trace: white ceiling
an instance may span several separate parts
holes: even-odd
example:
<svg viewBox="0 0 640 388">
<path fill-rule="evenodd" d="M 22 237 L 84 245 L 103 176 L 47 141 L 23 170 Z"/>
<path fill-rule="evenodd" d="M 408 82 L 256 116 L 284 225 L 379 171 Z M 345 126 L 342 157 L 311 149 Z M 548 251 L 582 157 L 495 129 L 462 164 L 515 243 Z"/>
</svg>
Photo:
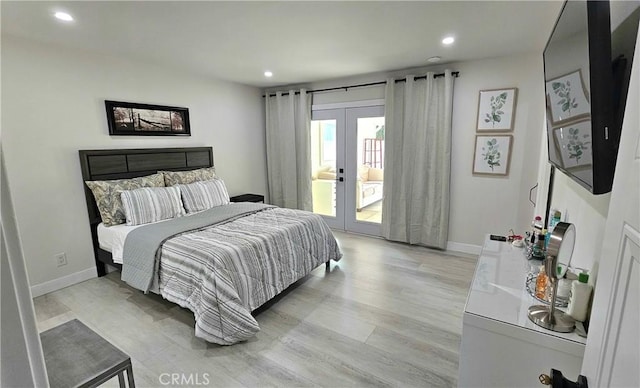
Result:
<svg viewBox="0 0 640 388">
<path fill-rule="evenodd" d="M 1 33 L 40 41 L 166 65 L 222 79 L 260 87 L 317 81 L 427 65 L 426 58 L 440 55 L 445 63 L 508 55 L 521 52 L 542 51 L 562 5 L 562 1 L 473 1 L 295 2 L 283 1 L 265 2 L 117 1 L 89 2 L 47 1 L 43 2 L 1 1 Z M 75 21 L 64 24 L 53 18 L 53 12 L 63 10 L 73 15 Z M 447 35 L 454 35 L 457 41 L 450 47 L 444 47 L 440 40 Z M 274 76 L 269 80 L 262 75 L 265 70 L 273 70 Z"/>
</svg>

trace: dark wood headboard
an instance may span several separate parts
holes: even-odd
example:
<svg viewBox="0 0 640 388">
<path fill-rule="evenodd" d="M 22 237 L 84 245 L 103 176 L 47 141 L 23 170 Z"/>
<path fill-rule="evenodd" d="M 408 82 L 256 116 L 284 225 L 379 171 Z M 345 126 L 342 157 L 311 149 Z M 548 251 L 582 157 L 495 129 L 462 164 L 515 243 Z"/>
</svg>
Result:
<svg viewBox="0 0 640 388">
<path fill-rule="evenodd" d="M 153 174 L 160 170 L 181 171 L 214 166 L 212 147 L 188 147 L 185 148 L 118 149 L 92 150 L 80 150 L 79 155 L 83 182 L 97 265 L 99 275 L 105 274 L 103 262 L 119 268 L 118 264 L 114 264 L 109 253 L 99 248 L 96 229 L 101 220 L 93 194 L 84 181 L 122 179 L 138 177 Z"/>
</svg>

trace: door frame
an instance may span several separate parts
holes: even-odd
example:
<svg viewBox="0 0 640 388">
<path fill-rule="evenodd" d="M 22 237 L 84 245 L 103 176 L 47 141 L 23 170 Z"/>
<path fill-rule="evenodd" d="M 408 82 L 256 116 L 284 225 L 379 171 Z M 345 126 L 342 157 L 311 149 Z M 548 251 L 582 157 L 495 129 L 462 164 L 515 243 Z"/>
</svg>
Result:
<svg viewBox="0 0 640 388">
<path fill-rule="evenodd" d="M 345 118 L 342 113 L 343 109 L 325 109 L 316 111 L 312 110 L 311 121 L 322 120 L 336 120 L 336 166 L 344 166 L 345 162 L 344 158 L 346 153 L 345 151 L 344 136 L 338 135 L 345 132 Z M 320 214 L 330 228 L 341 230 L 345 230 L 345 210 L 344 201 L 339 201 L 339 198 L 344 198 L 345 185 L 337 179 L 334 184 L 336 199 L 335 216 L 331 216 Z"/>
<path fill-rule="evenodd" d="M 384 106 L 368 106 L 364 107 L 345 108 L 346 120 L 346 140 L 345 151 L 350 149 L 350 147 L 357 151 L 345 156 L 345 166 L 346 170 L 345 181 L 345 230 L 375 236 L 381 236 L 381 223 L 376 223 L 357 220 L 356 202 L 355 197 L 357 180 L 359 162 L 358 161 L 357 146 L 357 118 L 377 117 L 384 116 Z M 350 200 L 347 196 L 351 196 Z"/>
<path fill-rule="evenodd" d="M 336 210 L 335 217 L 322 215 L 330 228 L 375 236 L 381 236 L 381 224 L 357 220 L 355 195 L 350 195 L 356 193 L 356 183 L 358 170 L 357 139 L 357 119 L 365 117 L 377 117 L 384 116 L 384 99 L 317 105 L 312 106 L 311 120 L 336 120 L 336 168 L 344 167 L 344 174 L 338 173 L 336 183 Z M 348 153 L 350 147 L 357 151 Z M 344 178 L 343 182 L 338 181 L 340 177 Z"/>
<path fill-rule="evenodd" d="M 640 357 L 638 337 L 640 333 L 637 323 L 640 312 L 640 307 L 637 302 L 640 279 L 640 213 L 637 208 L 640 201 L 640 117 L 638 110 L 640 99 L 640 62 L 637 57 L 640 52 L 640 28 L 635 49 L 636 59 L 633 64 L 615 173 L 602 243 L 592 307 L 588 338 L 586 344 L 581 373 L 586 377 L 590 386 L 617 386 L 637 384 L 639 376 L 633 364 Z M 628 364 L 615 363 L 621 358 L 627 359 Z"/>
</svg>

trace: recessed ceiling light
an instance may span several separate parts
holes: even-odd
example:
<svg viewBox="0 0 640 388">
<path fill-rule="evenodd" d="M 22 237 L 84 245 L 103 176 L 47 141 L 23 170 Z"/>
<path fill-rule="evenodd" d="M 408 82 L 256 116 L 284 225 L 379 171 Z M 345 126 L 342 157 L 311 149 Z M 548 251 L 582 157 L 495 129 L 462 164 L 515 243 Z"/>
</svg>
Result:
<svg viewBox="0 0 640 388">
<path fill-rule="evenodd" d="M 427 59 L 427 62 L 431 63 L 435 63 L 440 61 L 442 58 L 439 56 L 432 56 Z"/>
<path fill-rule="evenodd" d="M 58 19 L 64 21 L 69 22 L 74 20 L 72 16 L 69 14 L 65 12 L 57 12 L 53 15 Z"/>
<path fill-rule="evenodd" d="M 273 75 L 274 74 L 270 71 L 265 71 L 264 74 L 265 77 L 272 77 Z"/>
<path fill-rule="evenodd" d="M 455 40 L 454 37 L 450 36 L 443 38 L 442 43 L 445 45 L 449 45 L 453 43 L 454 43 Z"/>
</svg>

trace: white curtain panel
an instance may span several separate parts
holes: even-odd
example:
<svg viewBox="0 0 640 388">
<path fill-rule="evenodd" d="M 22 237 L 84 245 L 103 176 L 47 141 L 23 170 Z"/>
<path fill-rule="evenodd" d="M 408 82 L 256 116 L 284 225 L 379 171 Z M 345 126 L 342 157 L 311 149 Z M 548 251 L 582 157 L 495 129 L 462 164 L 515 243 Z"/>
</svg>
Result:
<svg viewBox="0 0 640 388">
<path fill-rule="evenodd" d="M 272 98 L 269 94 L 265 97 L 266 109 L 266 132 L 268 184 L 270 203 L 277 206 L 312 211 L 311 181 L 310 132 L 311 106 L 311 96 L 303 89 L 297 94 L 292 90 L 287 93 L 278 92 Z"/>
<path fill-rule="evenodd" d="M 448 235 L 450 183 L 453 77 L 448 69 L 443 77 L 435 78 L 433 73 L 427 74 L 426 79 L 417 79 L 413 76 L 407 76 L 406 82 L 396 82 L 388 80 L 385 93 L 385 169 L 384 196 L 382 216 L 382 234 L 387 239 L 445 249 Z"/>
</svg>

